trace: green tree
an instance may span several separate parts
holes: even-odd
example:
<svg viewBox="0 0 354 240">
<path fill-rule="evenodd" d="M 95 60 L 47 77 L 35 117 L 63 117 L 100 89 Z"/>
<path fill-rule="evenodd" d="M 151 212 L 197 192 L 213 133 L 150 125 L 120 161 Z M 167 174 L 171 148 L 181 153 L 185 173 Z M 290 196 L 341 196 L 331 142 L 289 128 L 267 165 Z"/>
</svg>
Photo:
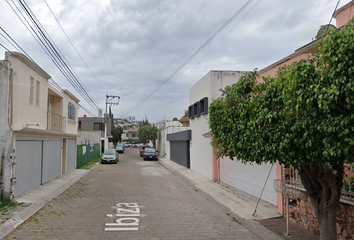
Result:
<svg viewBox="0 0 354 240">
<path fill-rule="evenodd" d="M 219 157 L 227 156 L 232 159 L 235 157 L 242 162 L 267 163 L 275 163 L 277 159 L 282 164 L 288 164 L 299 170 L 300 177 L 308 195 L 315 214 L 319 222 L 321 240 L 337 240 L 336 229 L 336 215 L 343 183 L 344 163 L 354 163 L 354 32 L 353 18 L 346 26 L 338 30 L 331 31 L 321 39 L 318 45 L 318 54 L 310 56 L 308 60 L 301 60 L 278 69 L 277 74 L 273 77 L 263 78 L 264 82 L 257 84 L 257 71 L 251 72 L 240 78 L 239 82 L 222 90 L 222 97 L 213 101 L 209 108 L 209 122 L 214 138 L 213 143 L 217 148 Z"/>
<path fill-rule="evenodd" d="M 145 119 L 143 119 L 142 124 L 143 125 L 150 125 L 148 121 L 148 119 L 145 115 Z"/>
<path fill-rule="evenodd" d="M 123 132 L 123 130 L 120 126 L 114 127 L 116 126 L 112 126 L 111 130 L 112 136 L 112 140 L 115 147 L 119 141 L 120 143 L 121 141 L 121 136 Z"/>
<path fill-rule="evenodd" d="M 187 110 L 189 109 L 185 110 L 183 118 L 184 117 L 190 116 L 189 115 L 189 110 Z"/>
<path fill-rule="evenodd" d="M 158 131 L 157 127 L 149 125 L 144 125 L 140 127 L 139 126 L 138 133 L 139 140 L 143 142 L 143 143 L 147 143 L 150 139 L 152 141 L 154 146 L 155 146 L 155 140 L 156 140 L 158 135 Z"/>
<path fill-rule="evenodd" d="M 175 117 L 171 120 L 174 121 L 178 121 L 178 118 Z"/>
</svg>

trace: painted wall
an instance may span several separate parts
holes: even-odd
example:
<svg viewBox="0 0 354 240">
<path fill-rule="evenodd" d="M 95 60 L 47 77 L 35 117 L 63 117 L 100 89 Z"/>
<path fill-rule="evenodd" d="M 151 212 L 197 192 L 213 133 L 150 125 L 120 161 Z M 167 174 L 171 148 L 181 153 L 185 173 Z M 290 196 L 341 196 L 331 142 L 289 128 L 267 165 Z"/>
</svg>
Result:
<svg viewBox="0 0 354 240">
<path fill-rule="evenodd" d="M 204 138 L 202 134 L 210 131 L 207 120 L 207 114 L 201 116 L 190 119 L 190 127 L 192 131 L 192 138 L 190 142 L 190 156 L 191 160 L 190 165 L 190 169 L 210 179 L 212 178 L 212 148 L 210 144 L 211 140 L 212 139 Z M 201 79 L 193 86 L 189 89 L 189 105 L 191 105 L 203 98 L 208 96 L 208 102 L 210 102 L 211 96 L 211 70 Z"/>
<path fill-rule="evenodd" d="M 206 114 L 190 119 L 190 128 L 192 131 L 192 137 L 190 150 L 191 152 L 191 169 L 212 180 L 213 169 L 212 165 L 213 157 L 213 152 L 211 144 L 211 138 L 206 138 L 202 136 L 209 131 L 208 114 Z M 189 105 L 191 105 L 205 97 L 208 97 L 208 106 L 212 100 L 221 96 L 219 89 L 225 88 L 225 86 L 230 85 L 237 82 L 244 72 L 240 71 L 210 71 L 191 88 L 189 94 Z"/>
<path fill-rule="evenodd" d="M 336 20 L 336 27 L 339 28 L 345 25 L 350 19 L 354 17 L 354 1 L 352 1 L 339 9 L 338 9 L 334 15 L 334 16 Z"/>
<path fill-rule="evenodd" d="M 47 129 L 47 109 L 48 85 L 48 80 L 50 76 L 40 71 L 36 71 L 26 64 L 16 57 L 8 53 L 6 53 L 7 60 L 9 60 L 13 69 L 15 73 L 13 77 L 13 121 L 12 125 L 14 129 L 20 129 L 27 126 L 28 127 L 45 130 Z M 38 107 L 35 99 L 37 99 L 36 94 L 37 82 L 39 82 L 39 96 Z M 32 89 L 33 97 L 32 103 L 30 103 L 30 93 L 31 89 Z M 30 87 L 31 78 L 33 78 L 34 84 L 32 88 Z"/>
</svg>

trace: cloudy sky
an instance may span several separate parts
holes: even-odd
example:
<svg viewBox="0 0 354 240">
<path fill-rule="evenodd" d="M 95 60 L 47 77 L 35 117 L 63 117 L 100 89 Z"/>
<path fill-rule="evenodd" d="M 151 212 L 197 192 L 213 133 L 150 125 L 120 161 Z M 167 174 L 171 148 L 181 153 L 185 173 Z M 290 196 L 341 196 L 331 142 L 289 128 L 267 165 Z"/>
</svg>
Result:
<svg viewBox="0 0 354 240">
<path fill-rule="evenodd" d="M 0 27 L 20 45 L 63 89 L 67 89 L 76 95 L 81 100 L 80 104 L 97 116 L 97 110 L 89 105 L 79 94 L 53 63 L 24 25 L 17 15 L 21 16 L 17 8 L 20 2 L 25 3 L 39 21 L 99 108 L 105 109 L 106 94 L 120 96 L 120 104 L 111 108 L 115 117 L 135 116 L 137 120 L 142 120 L 146 115 L 150 122 L 182 117 L 189 104 L 189 89 L 210 70 L 227 70 L 248 71 L 256 68 L 261 69 L 292 53 L 297 49 L 310 42 L 315 36 L 321 25 L 328 24 L 337 4 L 335 0 L 222 0 L 68 0 L 1 0 L 0 5 Z M 12 51 L 19 51 L 2 37 L 6 34 L 0 29 L 0 43 Z M 0 44 L 0 59 L 4 58 L 4 49 Z M 338 7 L 345 5 L 351 0 L 341 0 Z M 80 108 L 79 115 L 88 114 Z M 335 25 L 334 18 L 331 23 Z M 233 15 L 233 20 L 228 22 Z"/>
</svg>

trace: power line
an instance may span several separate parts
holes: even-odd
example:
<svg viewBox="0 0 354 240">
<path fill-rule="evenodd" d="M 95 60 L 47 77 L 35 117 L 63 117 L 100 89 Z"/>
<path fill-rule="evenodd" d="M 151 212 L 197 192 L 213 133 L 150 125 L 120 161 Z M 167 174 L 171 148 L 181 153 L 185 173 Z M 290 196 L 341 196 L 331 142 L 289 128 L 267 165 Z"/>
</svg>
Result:
<svg viewBox="0 0 354 240">
<path fill-rule="evenodd" d="M 100 82 L 93 73 L 84 60 L 78 51 L 65 31 L 56 17 L 52 10 L 48 4 L 46 0 L 44 0 L 44 1 L 58 24 L 67 38 L 70 43 L 82 61 L 86 67 L 90 72 L 91 74 L 99 84 L 102 88 L 103 89 L 108 93 L 106 89 L 104 88 Z"/>
<path fill-rule="evenodd" d="M 17 10 L 6 0 L 6 1 L 20 20 L 45 52 L 50 58 L 55 65 L 80 95 L 90 106 L 94 108 L 99 109 L 96 102 L 93 99 L 83 85 L 78 79 L 73 72 L 70 68 L 71 66 L 67 62 L 63 55 L 50 37 L 34 14 L 24 0 L 18 0 L 19 4 L 23 10 L 23 13 L 20 9 L 14 2 L 14 0 L 12 0 L 12 4 L 17 8 Z M 29 23 L 32 22 L 33 26 Z"/>
<path fill-rule="evenodd" d="M 249 0 L 238 10 L 210 37 L 188 58 L 167 78 L 146 96 L 134 106 L 127 112 L 122 115 L 127 115 L 138 107 L 148 99 L 157 91 L 170 80 L 186 65 L 201 51 L 227 26 L 254 0 Z"/>
<path fill-rule="evenodd" d="M 94 104 L 97 109 L 98 109 L 98 107 L 96 103 L 91 97 L 88 93 L 88 91 L 82 83 L 77 75 L 60 50 L 53 41 L 35 15 L 24 0 L 18 0 L 22 5 L 23 8 L 27 14 L 32 20 L 34 19 L 35 20 L 31 22 L 33 22 L 41 34 L 43 38 L 50 48 L 59 61 L 63 64 L 65 71 L 66 69 L 66 74 L 70 76 L 72 81 L 76 83 L 76 85 L 84 94 L 87 100 Z"/>
<path fill-rule="evenodd" d="M 259 1 L 253 6 L 252 7 L 236 24 L 219 40 L 217 44 L 213 46 L 211 50 L 193 67 L 187 75 L 190 75 L 195 68 L 202 62 L 203 62 L 208 55 L 222 42 L 235 27 L 251 12 L 258 4 L 261 0 L 257 0 Z M 169 94 L 184 80 L 182 80 L 178 82 L 168 93 Z"/>
</svg>

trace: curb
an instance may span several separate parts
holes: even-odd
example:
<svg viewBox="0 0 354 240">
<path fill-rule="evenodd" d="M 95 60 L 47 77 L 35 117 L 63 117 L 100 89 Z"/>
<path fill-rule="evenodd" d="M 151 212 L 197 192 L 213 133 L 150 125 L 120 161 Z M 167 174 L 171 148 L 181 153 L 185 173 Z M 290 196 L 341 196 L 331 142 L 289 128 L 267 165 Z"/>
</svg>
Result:
<svg viewBox="0 0 354 240">
<path fill-rule="evenodd" d="M 163 166 L 174 174 L 178 176 L 184 181 L 195 190 L 196 190 L 207 196 L 208 198 L 222 206 L 230 215 L 232 217 L 238 222 L 263 240 L 270 240 L 268 239 L 277 240 L 284 240 L 284 238 L 283 238 L 269 229 L 264 226 L 253 219 L 247 219 L 243 218 L 226 206 L 216 198 L 211 195 L 207 192 L 205 191 L 201 188 L 197 186 L 197 184 L 186 176 L 173 168 L 173 167 L 167 164 L 163 161 L 157 161 Z"/>
<path fill-rule="evenodd" d="M 57 190 L 54 194 L 50 194 L 46 196 L 43 200 L 38 203 L 32 203 L 28 206 L 6 221 L 0 225 L 0 239 L 4 239 L 7 236 L 18 227 L 21 225 L 41 209 L 49 202 L 62 193 L 78 181 L 92 170 L 97 164 L 96 162 L 96 164 L 81 175 L 72 179 L 64 184 L 60 187 Z M 59 179 L 65 177 L 65 175 L 62 176 L 56 179 Z M 42 186 L 44 185 L 39 185 Z"/>
</svg>

